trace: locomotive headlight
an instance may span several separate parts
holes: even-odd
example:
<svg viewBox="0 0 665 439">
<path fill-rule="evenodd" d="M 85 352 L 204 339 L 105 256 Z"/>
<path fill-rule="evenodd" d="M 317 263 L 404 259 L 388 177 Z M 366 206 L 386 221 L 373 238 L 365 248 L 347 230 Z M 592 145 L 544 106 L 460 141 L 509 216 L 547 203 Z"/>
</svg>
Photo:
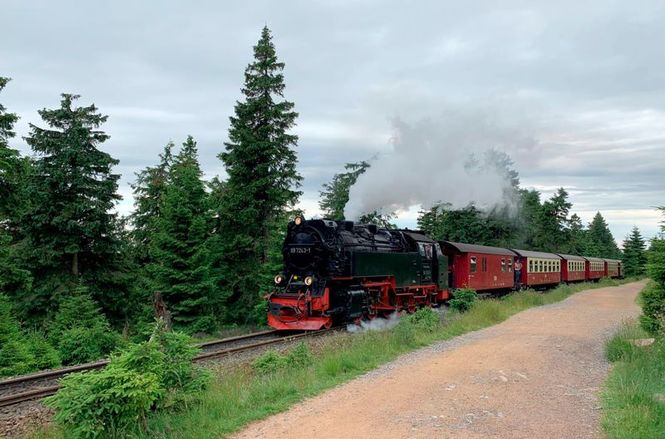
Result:
<svg viewBox="0 0 665 439">
<path fill-rule="evenodd" d="M 283 283 L 284 279 L 284 277 L 280 274 L 279 274 L 274 277 L 274 283 L 278 285 Z"/>
<path fill-rule="evenodd" d="M 307 286 L 311 286 L 314 280 L 315 279 L 311 276 L 307 276 L 304 280 L 304 282 Z"/>
<path fill-rule="evenodd" d="M 300 225 L 302 224 L 303 220 L 304 219 L 300 216 L 296 216 L 294 220 L 295 225 L 299 226 Z"/>
</svg>

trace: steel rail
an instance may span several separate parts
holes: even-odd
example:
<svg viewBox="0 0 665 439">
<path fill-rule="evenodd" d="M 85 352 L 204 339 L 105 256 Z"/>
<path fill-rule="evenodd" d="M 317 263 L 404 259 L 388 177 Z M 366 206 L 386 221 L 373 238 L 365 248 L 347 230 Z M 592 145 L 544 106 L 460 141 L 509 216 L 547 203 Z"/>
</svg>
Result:
<svg viewBox="0 0 665 439">
<path fill-rule="evenodd" d="M 330 331 L 320 330 L 318 331 L 306 332 L 257 342 L 209 352 L 202 353 L 194 357 L 193 362 L 199 362 L 239 352 L 252 350 L 261 347 L 274 344 L 289 342 L 301 338 L 319 335 Z M 65 375 L 73 372 L 89 370 L 101 368 L 108 364 L 108 360 L 103 360 L 98 362 L 75 366 L 71 368 L 40 372 L 34 374 L 17 377 L 0 382 L 0 386 L 5 385 L 26 382 L 39 379 L 56 377 L 60 375 Z M 54 394 L 62 387 L 58 384 L 50 386 L 28 390 L 24 392 L 16 393 L 5 396 L 0 396 L 0 407 L 5 407 L 32 400 L 40 399 Z M 256 333 L 208 342 L 197 345 L 200 347 L 226 343 L 261 336 L 268 335 L 279 332 L 270 330 Z"/>
</svg>

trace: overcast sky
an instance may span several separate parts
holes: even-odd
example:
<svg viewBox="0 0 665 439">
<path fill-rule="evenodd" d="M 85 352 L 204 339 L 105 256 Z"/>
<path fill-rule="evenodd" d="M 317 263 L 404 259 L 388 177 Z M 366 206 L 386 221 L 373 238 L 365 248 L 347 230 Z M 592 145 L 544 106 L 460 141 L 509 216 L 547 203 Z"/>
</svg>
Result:
<svg viewBox="0 0 665 439">
<path fill-rule="evenodd" d="M 41 124 L 36 109 L 57 107 L 61 92 L 82 94 L 81 106 L 94 102 L 110 118 L 104 129 L 112 136 L 103 148 L 120 160 L 122 213 L 130 212 L 133 202 L 129 185 L 138 170 L 157 161 L 157 154 L 170 139 L 180 144 L 189 133 L 198 141 L 205 176 L 224 175 L 221 163 L 216 157 L 227 137 L 228 119 L 240 94 L 244 71 L 263 25 L 271 27 L 279 58 L 285 63 L 286 97 L 295 102 L 298 113 L 299 169 L 304 178 L 302 205 L 310 216 L 317 214 L 318 189 L 347 162 L 391 154 L 395 120 L 414 126 L 453 126 L 462 134 L 502 148 L 513 157 L 523 186 L 535 188 L 547 196 L 560 185 L 570 192 L 574 210 L 587 222 L 600 210 L 619 243 L 634 224 L 649 238 L 657 232 L 659 216 L 652 207 L 665 203 L 665 2 L 659 1 L 418 1 L 406 2 L 334 0 L 326 1 L 179 2 L 163 1 L 0 1 L 0 75 L 13 78 L 0 97 L 4 105 L 21 116 L 13 146 L 30 152 L 21 137 L 28 134 L 28 123 Z M 418 210 L 416 206 L 400 216 L 400 225 L 413 227 Z M 406 163 L 403 172 L 419 172 Z"/>
</svg>

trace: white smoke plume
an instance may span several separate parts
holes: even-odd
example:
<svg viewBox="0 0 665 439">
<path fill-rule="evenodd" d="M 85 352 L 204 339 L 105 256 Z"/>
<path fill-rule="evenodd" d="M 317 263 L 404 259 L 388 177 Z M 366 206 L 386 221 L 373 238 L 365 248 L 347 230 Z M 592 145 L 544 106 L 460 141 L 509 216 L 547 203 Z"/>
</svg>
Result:
<svg viewBox="0 0 665 439">
<path fill-rule="evenodd" d="M 520 127 L 512 127 L 483 113 L 471 111 L 446 111 L 439 120 L 426 119 L 412 124 L 398 118 L 393 121 L 392 150 L 370 162 L 371 166 L 351 188 L 349 201 L 345 210 L 345 218 L 356 220 L 363 214 L 377 210 L 381 212 L 403 212 L 414 206 L 421 206 L 426 209 L 437 203 L 450 203 L 452 208 L 461 208 L 473 203 L 480 209 L 488 209 L 498 206 L 510 206 L 513 200 L 506 196 L 511 183 L 509 178 L 496 167 L 483 165 L 468 167 L 471 157 L 481 158 L 487 150 L 493 149 L 520 154 L 533 149 L 534 139 Z"/>
<path fill-rule="evenodd" d="M 377 318 L 367 321 L 362 321 L 359 325 L 355 324 L 351 324 L 347 325 L 347 331 L 353 333 L 368 331 L 382 331 L 389 330 L 396 326 L 399 323 L 400 317 L 399 313 L 395 312 L 388 316 L 388 318 Z"/>
</svg>

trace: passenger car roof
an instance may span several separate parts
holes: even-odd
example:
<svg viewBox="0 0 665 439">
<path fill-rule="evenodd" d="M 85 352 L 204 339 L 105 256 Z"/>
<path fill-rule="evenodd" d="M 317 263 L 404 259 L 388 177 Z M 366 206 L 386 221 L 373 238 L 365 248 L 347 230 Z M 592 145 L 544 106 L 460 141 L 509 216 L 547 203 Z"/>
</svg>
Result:
<svg viewBox="0 0 665 439">
<path fill-rule="evenodd" d="M 516 249 L 510 249 L 517 254 L 522 257 L 536 258 L 551 259 L 555 259 L 559 260 L 563 258 L 556 254 L 552 253 L 533 251 L 524 250 Z"/>
<path fill-rule="evenodd" d="M 561 257 L 566 260 L 572 260 L 585 261 L 585 258 L 581 256 L 565 254 L 557 254 Z"/>
<path fill-rule="evenodd" d="M 514 258 L 515 253 L 508 249 L 504 248 L 495 247 L 478 245 L 472 244 L 461 243 L 446 241 L 441 241 L 439 242 L 445 246 L 449 246 L 454 248 L 460 252 L 465 253 L 473 252 L 478 253 L 493 254 L 513 256 Z"/>
</svg>

